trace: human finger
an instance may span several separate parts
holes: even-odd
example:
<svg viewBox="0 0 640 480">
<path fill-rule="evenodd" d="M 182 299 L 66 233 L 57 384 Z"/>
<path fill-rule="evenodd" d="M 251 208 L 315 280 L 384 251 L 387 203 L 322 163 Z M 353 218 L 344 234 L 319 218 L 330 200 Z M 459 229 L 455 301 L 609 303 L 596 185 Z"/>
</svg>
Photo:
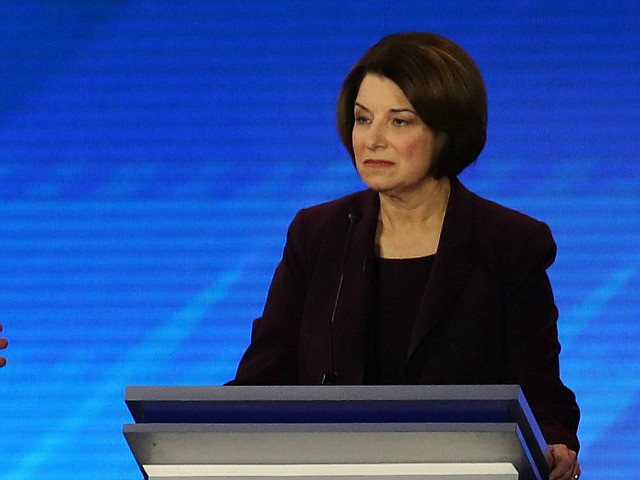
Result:
<svg viewBox="0 0 640 480">
<path fill-rule="evenodd" d="M 574 472 L 577 461 L 575 452 L 564 445 L 550 445 L 549 447 L 553 460 L 552 470 L 549 476 L 549 480 L 575 480 Z"/>
</svg>

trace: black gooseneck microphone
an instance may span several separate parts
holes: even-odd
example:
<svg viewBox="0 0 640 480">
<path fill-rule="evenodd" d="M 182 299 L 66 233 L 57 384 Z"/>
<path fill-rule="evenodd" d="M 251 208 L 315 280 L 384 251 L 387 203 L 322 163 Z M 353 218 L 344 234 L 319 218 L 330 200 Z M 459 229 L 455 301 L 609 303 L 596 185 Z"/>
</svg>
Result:
<svg viewBox="0 0 640 480">
<path fill-rule="evenodd" d="M 353 228 L 362 218 L 362 212 L 356 207 L 351 207 L 348 212 L 349 226 L 340 264 L 340 274 L 331 316 L 329 327 L 329 371 L 323 375 L 322 382 L 323 385 L 337 385 L 340 379 L 337 371 L 335 371 L 333 363 L 333 326 L 339 301 L 344 278 L 345 269 L 348 250 Z"/>
</svg>

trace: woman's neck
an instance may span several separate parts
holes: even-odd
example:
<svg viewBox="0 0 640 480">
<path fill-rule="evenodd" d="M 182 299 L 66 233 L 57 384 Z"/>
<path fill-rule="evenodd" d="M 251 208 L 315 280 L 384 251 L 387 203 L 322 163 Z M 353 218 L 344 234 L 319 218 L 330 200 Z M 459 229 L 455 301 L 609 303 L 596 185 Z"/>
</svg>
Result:
<svg viewBox="0 0 640 480">
<path fill-rule="evenodd" d="M 436 253 L 447 207 L 451 186 L 449 178 L 432 181 L 420 194 L 400 196 L 393 196 L 380 193 L 380 213 L 376 238 L 380 257 L 385 258 L 412 258 L 430 255 Z"/>
<path fill-rule="evenodd" d="M 403 195 L 390 195 L 380 192 L 380 219 L 387 228 L 400 229 L 441 220 L 446 210 L 451 187 L 450 181 L 447 177 L 438 180 L 434 180 L 428 184 L 420 191 Z"/>
</svg>

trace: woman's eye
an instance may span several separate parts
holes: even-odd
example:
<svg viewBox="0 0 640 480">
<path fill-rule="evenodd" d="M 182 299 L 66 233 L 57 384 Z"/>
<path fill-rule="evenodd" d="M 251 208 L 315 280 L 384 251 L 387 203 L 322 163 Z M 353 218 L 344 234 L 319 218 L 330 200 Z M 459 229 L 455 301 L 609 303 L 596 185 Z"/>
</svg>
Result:
<svg viewBox="0 0 640 480">
<path fill-rule="evenodd" d="M 369 119 L 367 117 L 363 116 L 356 116 L 355 118 L 355 122 L 359 124 L 362 124 L 369 123 Z"/>
<path fill-rule="evenodd" d="M 409 124 L 409 123 L 407 120 L 399 118 L 397 118 L 393 120 L 393 124 L 396 126 L 405 126 Z"/>
</svg>

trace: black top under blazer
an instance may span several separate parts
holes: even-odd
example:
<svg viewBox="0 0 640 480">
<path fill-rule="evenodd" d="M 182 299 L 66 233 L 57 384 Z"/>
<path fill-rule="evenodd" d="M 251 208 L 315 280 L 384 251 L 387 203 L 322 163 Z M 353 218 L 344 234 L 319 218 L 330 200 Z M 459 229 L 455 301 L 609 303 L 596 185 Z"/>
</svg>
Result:
<svg viewBox="0 0 640 480">
<path fill-rule="evenodd" d="M 562 383 L 559 372 L 558 314 L 546 270 L 555 259 L 556 246 L 548 226 L 523 214 L 482 198 L 467 189 L 454 178 L 438 249 L 406 354 L 405 384 L 517 384 L 521 386 L 548 444 L 561 443 L 578 452 L 577 432 L 579 411 L 573 392 Z M 329 202 L 301 210 L 290 225 L 282 259 L 275 272 L 262 316 L 254 321 L 251 342 L 241 361 L 235 378 L 230 385 L 266 385 L 319 384 L 331 369 L 337 373 L 341 384 L 372 384 L 372 332 L 374 328 L 376 280 L 374 268 L 375 238 L 379 212 L 379 198 L 376 192 L 366 190 Z M 350 223 L 349 212 L 357 212 L 361 219 L 353 225 L 345 262 L 341 294 L 332 326 L 331 320 Z"/>
</svg>

